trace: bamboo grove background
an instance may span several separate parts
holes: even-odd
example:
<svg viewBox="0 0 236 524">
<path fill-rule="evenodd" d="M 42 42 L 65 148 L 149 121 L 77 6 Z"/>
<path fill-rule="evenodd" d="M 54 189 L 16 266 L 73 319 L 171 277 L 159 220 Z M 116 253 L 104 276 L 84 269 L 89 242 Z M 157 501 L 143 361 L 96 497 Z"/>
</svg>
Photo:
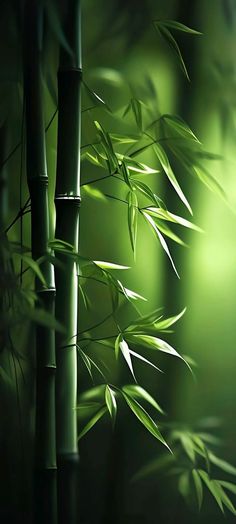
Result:
<svg viewBox="0 0 236 524">
<path fill-rule="evenodd" d="M 171 1 L 165 2 L 144 1 L 138 8 L 134 0 L 88 1 L 82 3 L 83 86 L 82 91 L 82 149 L 97 137 L 92 121 L 97 120 L 114 133 L 135 135 L 137 128 L 132 111 L 117 122 L 110 113 L 120 116 L 132 97 L 150 102 L 163 113 L 177 114 L 183 117 L 211 155 L 203 160 L 208 170 L 222 186 L 228 198 L 228 202 L 192 177 L 179 174 L 179 180 L 194 212 L 194 223 L 204 230 L 204 235 L 188 230 L 181 234 L 189 249 L 173 243 L 171 251 L 181 278 L 177 279 L 167 258 L 144 224 L 139 224 L 136 257 L 134 262 L 123 204 L 102 196 L 101 192 L 112 195 L 115 181 L 107 180 L 89 187 L 87 183 L 97 177 L 94 165 L 84 162 L 81 170 L 80 253 L 90 259 L 113 261 L 134 268 L 128 274 L 118 273 L 127 286 L 149 299 L 139 307 L 143 313 L 164 305 L 165 316 L 176 315 L 187 305 L 187 312 L 175 327 L 175 333 L 166 336 L 167 341 L 197 362 L 197 384 L 178 359 L 159 358 L 154 362 L 165 370 L 165 374 L 156 375 L 140 363 L 135 364 L 136 374 L 169 415 L 168 420 L 211 432 L 220 441 L 220 455 L 235 466 L 235 400 L 234 385 L 235 363 L 235 219 L 236 199 L 235 166 L 235 70 L 236 6 L 234 0 Z M 45 176 L 45 156 L 49 175 L 48 198 L 43 187 L 44 198 L 53 203 L 54 191 L 59 197 L 67 193 L 79 199 L 78 182 L 74 186 L 69 173 L 79 149 L 75 121 L 80 109 L 80 102 L 69 95 L 70 106 L 66 105 L 67 131 L 62 159 L 56 158 L 58 90 L 57 71 L 59 62 L 65 77 L 70 68 L 80 71 L 81 63 L 64 63 L 66 52 L 59 58 L 59 47 L 73 46 L 73 24 L 76 17 L 70 14 L 63 28 L 55 14 L 56 2 L 47 2 L 47 20 L 42 47 L 42 77 L 41 94 L 30 88 L 30 77 L 40 77 L 38 58 L 31 39 L 41 39 L 40 13 L 30 14 L 31 9 L 37 10 L 37 2 L 12 2 L 1 1 L 1 39 L 0 54 L 1 106 L 0 159 L 1 163 L 0 224 L 6 230 L 18 214 L 18 220 L 8 231 L 9 240 L 28 246 L 31 241 L 27 177 L 37 157 L 41 163 L 39 173 Z M 202 511 L 198 512 L 196 500 L 186 504 L 174 476 L 163 475 L 159 470 L 139 481 L 131 480 L 143 466 L 158 459 L 161 447 L 122 405 L 119 409 L 114 430 L 106 416 L 79 442 L 80 458 L 78 486 L 73 479 L 81 523 L 171 522 L 222 523 L 224 518 L 208 492 L 205 497 Z M 33 489 L 32 465 L 33 461 L 35 413 L 35 384 L 34 319 L 23 318 L 16 324 L 6 349 L 4 329 L 1 333 L 0 376 L 0 411 L 1 467 L 0 514 L 3 522 L 31 522 Z M 177 20 L 202 32 L 202 36 L 179 34 L 178 39 L 191 80 L 187 81 L 173 53 L 155 31 L 152 20 Z M 92 304 L 87 311 L 80 297 L 79 332 L 84 332 L 109 314 L 109 298 L 98 283 L 91 281 L 86 288 Z M 62 222 L 57 218 L 57 238 L 74 244 L 79 209 L 74 201 L 74 211 L 64 211 L 70 202 L 57 203 L 57 217 L 62 216 Z M 51 204 L 48 219 L 33 223 L 35 259 L 45 254 L 44 237 L 53 238 L 54 208 Z M 151 183 L 154 191 L 159 191 L 170 210 L 189 219 L 168 181 L 163 177 Z M 99 359 L 109 368 L 113 381 L 131 382 L 130 371 L 122 361 L 116 367 L 106 348 L 99 346 Z M 29 263 L 27 256 L 14 253 L 15 272 L 31 288 L 34 270 L 24 273 Z M 93 386 L 81 357 L 78 369 L 79 392 Z M 68 279 L 57 307 L 56 318 L 63 323 L 63 301 L 69 286 L 72 262 L 66 257 Z M 39 422 L 38 455 L 42 449 L 45 419 L 49 414 L 42 412 Z M 7 284 L 1 255 L 1 290 L 11 285 L 11 266 L 7 270 Z M 53 296 L 53 267 L 48 261 L 42 271 L 50 282 Z M 46 129 L 45 144 L 37 156 L 40 126 Z M 154 155 L 147 150 L 141 160 L 155 168 Z M 56 185 L 56 173 L 60 172 L 59 160 L 68 176 Z M 50 328 L 37 327 L 41 341 L 50 336 Z M 29 73 L 23 74 L 22 57 L 24 52 L 30 62 Z M 38 123 L 40 96 L 44 101 L 44 122 Z M 58 262 L 55 266 L 56 282 L 60 277 L 62 255 L 57 254 Z M 98 94 L 112 112 L 107 111 L 86 86 Z M 67 87 L 75 82 L 78 97 L 80 74 L 78 80 L 64 80 Z M 96 370 L 93 378 L 97 384 L 105 382 Z M 54 308 L 53 299 L 44 299 L 46 309 Z M 43 285 L 40 273 L 36 278 L 38 294 Z M 108 322 L 101 335 L 112 333 L 112 325 Z M 124 309 L 123 318 L 131 321 L 129 310 Z M 31 184 L 31 208 L 33 212 L 34 189 Z M 155 87 L 156 99 L 150 89 L 150 78 Z M 227 512 L 227 522 L 233 522 L 234 516 Z M 28 15 L 31 27 L 22 25 Z M 60 13 L 64 12 L 66 3 L 60 2 Z M 235 472 L 232 468 L 229 473 L 233 482 Z M 97 362 L 95 350 L 89 355 Z M 24 81 L 28 95 L 23 97 Z M 45 357 L 37 346 L 40 359 Z M 60 101 L 63 107 L 63 87 Z M 55 365 L 52 353 L 51 369 Z M 65 335 L 57 332 L 59 340 Z M 50 430 L 53 443 L 53 426 Z"/>
</svg>

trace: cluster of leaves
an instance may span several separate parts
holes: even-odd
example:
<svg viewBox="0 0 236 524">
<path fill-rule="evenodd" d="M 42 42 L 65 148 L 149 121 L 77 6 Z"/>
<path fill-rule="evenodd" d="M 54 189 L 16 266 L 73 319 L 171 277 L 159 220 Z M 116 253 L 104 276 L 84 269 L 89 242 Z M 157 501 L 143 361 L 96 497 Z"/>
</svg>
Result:
<svg viewBox="0 0 236 524">
<path fill-rule="evenodd" d="M 168 440 L 173 451 L 173 455 L 162 455 L 148 463 L 143 467 L 134 475 L 133 480 L 138 481 L 153 476 L 162 474 L 173 476 L 176 480 L 177 486 L 180 493 L 189 504 L 196 503 L 200 511 L 203 502 L 204 490 L 208 490 L 223 514 L 225 507 L 236 516 L 236 510 L 235 506 L 229 497 L 228 493 L 236 495 L 236 484 L 231 479 L 236 477 L 236 468 L 228 462 L 218 457 L 212 449 L 221 443 L 220 439 L 218 438 L 203 427 L 197 430 L 172 424 L 172 429 L 168 431 Z M 231 477 L 230 481 L 228 479 L 218 479 L 219 471 Z"/>
</svg>

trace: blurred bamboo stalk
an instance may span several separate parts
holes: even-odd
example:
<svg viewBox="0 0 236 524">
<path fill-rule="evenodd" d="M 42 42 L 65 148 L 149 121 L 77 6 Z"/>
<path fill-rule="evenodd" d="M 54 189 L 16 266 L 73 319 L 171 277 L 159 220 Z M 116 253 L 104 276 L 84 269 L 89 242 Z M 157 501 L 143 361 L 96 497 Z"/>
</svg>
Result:
<svg viewBox="0 0 236 524">
<path fill-rule="evenodd" d="M 25 37 L 24 60 L 24 91 L 26 115 L 26 158 L 27 178 L 31 201 L 31 228 L 32 256 L 36 260 L 48 253 L 49 226 L 48 181 L 46 159 L 44 112 L 43 103 L 41 59 L 42 53 L 43 9 L 41 3 L 36 0 L 28 0 L 25 6 Z M 36 357 L 36 408 L 35 441 L 35 522 L 42 524 L 42 522 L 56 524 L 57 519 L 56 488 L 56 442 L 55 419 L 55 373 L 56 369 L 55 356 L 55 334 L 53 328 L 37 325 L 35 333 Z M 46 260 L 40 267 L 46 282 L 42 283 L 37 277 L 35 283 L 38 299 L 42 308 L 54 315 L 55 290 L 53 266 Z"/>
</svg>

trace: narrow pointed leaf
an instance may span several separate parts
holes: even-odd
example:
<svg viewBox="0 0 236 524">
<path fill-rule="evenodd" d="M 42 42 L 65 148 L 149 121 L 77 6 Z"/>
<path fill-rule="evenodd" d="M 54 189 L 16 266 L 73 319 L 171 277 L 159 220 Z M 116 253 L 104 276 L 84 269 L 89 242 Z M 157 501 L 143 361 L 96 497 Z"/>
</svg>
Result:
<svg viewBox="0 0 236 524">
<path fill-rule="evenodd" d="M 105 399 L 108 410 L 112 420 L 113 425 L 114 425 L 116 417 L 117 409 L 117 405 L 115 396 L 114 392 L 110 386 L 108 385 L 107 384 L 105 391 Z"/>
<path fill-rule="evenodd" d="M 133 398 L 129 395 L 127 395 L 123 390 L 122 392 L 123 396 L 126 402 L 135 415 L 138 419 L 144 426 L 155 438 L 161 442 L 171 451 L 168 445 L 164 439 L 158 428 L 158 427 L 154 421 L 141 405 Z"/>
<path fill-rule="evenodd" d="M 203 490 L 201 477 L 196 469 L 193 469 L 192 472 L 193 480 L 196 492 L 197 499 L 198 503 L 198 507 L 200 511 L 202 505 L 203 499 Z"/>
<path fill-rule="evenodd" d="M 168 178 L 175 190 L 181 200 L 187 208 L 192 215 L 192 211 L 191 207 L 182 190 L 174 174 L 165 151 L 161 145 L 159 144 L 161 143 L 156 142 L 153 147 L 156 154 L 160 163 Z"/>
<path fill-rule="evenodd" d="M 176 274 L 178 278 L 180 278 L 176 268 L 174 262 L 172 258 L 167 244 L 164 238 L 158 229 L 154 221 L 150 215 L 144 211 L 142 211 L 143 216 L 144 216 L 149 223 L 150 223 L 158 238 L 162 247 L 166 253 Z"/>
<path fill-rule="evenodd" d="M 175 223 L 187 228 L 192 229 L 199 232 L 202 232 L 202 229 L 197 226 L 193 223 L 187 220 L 180 216 L 161 208 L 149 207 L 146 210 L 147 213 L 150 213 L 151 216 L 158 219 L 165 220 Z"/>
<path fill-rule="evenodd" d="M 166 19 L 168 20 L 164 20 L 156 21 L 159 27 L 159 24 L 163 25 L 171 29 L 172 29 L 190 34 L 197 35 L 201 35 L 202 33 L 183 24 L 174 20 L 170 20 Z"/>
<path fill-rule="evenodd" d="M 200 469 L 199 471 L 199 469 L 197 470 L 201 478 L 212 495 L 215 499 L 223 514 L 224 512 L 221 495 L 219 492 L 218 486 L 217 485 L 214 480 L 210 479 L 209 475 L 203 470 Z"/>
<path fill-rule="evenodd" d="M 123 270 L 130 269 L 130 267 L 129 266 L 125 266 L 117 264 L 111 262 L 101 261 L 93 261 L 94 263 L 102 269 L 115 270 Z"/>
<path fill-rule="evenodd" d="M 107 406 L 103 406 L 103 407 L 99 409 L 99 410 L 89 421 L 85 426 L 78 436 L 78 440 L 79 440 L 100 420 L 107 411 Z"/>
<path fill-rule="evenodd" d="M 190 81 L 189 77 L 180 49 L 175 39 L 172 34 L 166 26 L 162 23 L 160 23 L 156 24 L 156 26 L 159 31 L 174 53 L 178 60 L 181 68 L 185 75 L 188 81 Z"/>
<path fill-rule="evenodd" d="M 140 386 L 136 384 L 130 384 L 132 385 L 127 385 L 123 386 L 122 391 L 123 391 L 132 397 L 145 400 L 146 401 L 151 405 L 159 412 L 162 414 L 164 414 L 163 410 L 153 397 L 143 388 Z"/>
<path fill-rule="evenodd" d="M 138 214 L 138 200 L 135 191 L 131 190 L 128 194 L 128 220 L 129 232 L 132 249 L 135 255 L 136 243 L 137 234 Z"/>
<path fill-rule="evenodd" d="M 149 365 L 158 371 L 162 373 L 163 373 L 161 369 L 157 367 L 157 366 L 147 359 L 138 353 L 137 353 L 130 349 L 130 354 L 136 358 L 137 358 L 142 361 Z"/>
<path fill-rule="evenodd" d="M 138 334 L 126 332 L 126 337 L 130 342 L 152 349 L 158 350 L 165 353 L 172 355 L 179 358 L 184 361 L 187 366 L 190 370 L 191 372 L 191 369 L 189 365 L 179 353 L 171 346 L 166 342 L 159 338 L 153 336 L 141 334 Z"/>
</svg>

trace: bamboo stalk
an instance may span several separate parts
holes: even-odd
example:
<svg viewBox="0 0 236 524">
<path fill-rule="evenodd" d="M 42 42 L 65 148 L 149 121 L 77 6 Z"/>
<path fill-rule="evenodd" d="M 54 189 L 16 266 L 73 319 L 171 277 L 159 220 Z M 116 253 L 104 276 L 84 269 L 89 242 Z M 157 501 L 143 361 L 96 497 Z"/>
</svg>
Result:
<svg viewBox="0 0 236 524">
<path fill-rule="evenodd" d="M 58 319 L 66 328 L 66 336 L 57 333 L 56 340 L 56 359 L 57 363 L 56 396 L 57 443 L 58 480 L 58 506 L 59 524 L 77 522 L 77 481 L 78 457 L 76 405 L 77 399 L 77 353 L 76 344 L 77 322 L 78 288 L 77 267 L 71 259 L 59 255 L 58 258 L 64 263 L 64 270 L 56 268 L 56 315 Z M 64 48 L 60 49 L 60 61 L 58 75 L 58 132 L 57 171 L 55 197 L 56 215 L 56 237 L 73 245 L 75 250 L 78 250 L 80 191 L 80 174 L 81 108 L 80 96 L 82 71 L 81 60 L 80 0 L 69 0 L 67 4 L 67 10 L 65 14 L 63 32 L 71 52 Z"/>
<path fill-rule="evenodd" d="M 25 19 L 25 36 L 26 34 L 24 61 L 24 90 L 26 113 L 26 155 L 27 179 L 31 200 L 31 229 L 32 255 L 35 260 L 48 253 L 49 225 L 48 180 L 46 161 L 44 112 L 43 107 L 41 62 L 42 42 L 42 28 L 43 14 L 41 4 L 36 0 L 30 0 L 26 2 Z M 55 339 L 54 330 L 47 327 L 41 326 L 36 328 L 35 336 L 36 356 L 36 410 L 35 433 L 35 521 L 41 524 L 45 522 L 56 523 L 56 446 L 55 423 Z M 44 309 L 53 315 L 54 311 L 55 291 L 53 266 L 47 261 L 40 267 L 45 278 L 46 286 L 36 278 L 35 285 L 39 302 Z"/>
</svg>

